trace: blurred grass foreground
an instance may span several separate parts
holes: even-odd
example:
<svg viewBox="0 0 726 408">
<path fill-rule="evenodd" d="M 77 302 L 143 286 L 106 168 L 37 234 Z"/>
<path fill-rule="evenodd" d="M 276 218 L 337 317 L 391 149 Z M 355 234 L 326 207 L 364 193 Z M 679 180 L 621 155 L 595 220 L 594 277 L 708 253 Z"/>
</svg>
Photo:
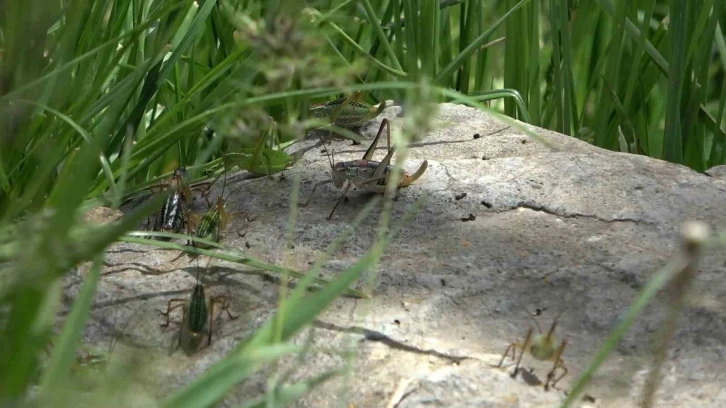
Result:
<svg viewBox="0 0 726 408">
<path fill-rule="evenodd" d="M 232 167 L 268 175 L 294 165 L 294 159 L 279 150 L 300 140 L 308 130 L 322 124 L 307 115 L 309 106 L 361 90 L 368 104 L 389 100 L 401 101 L 416 118 L 425 118 L 431 103 L 452 101 L 487 107 L 513 118 L 588 141 L 603 148 L 653 157 L 684 165 L 700 172 L 726 163 L 724 123 L 726 47 L 721 23 L 725 23 L 724 0 L 643 0 L 614 2 L 610 0 L 319 0 L 175 0 L 0 0 L 0 331 L 0 405 L 5 406 L 59 406 L 70 403 L 58 397 L 70 392 L 69 375 L 82 362 L 77 352 L 103 264 L 105 249 L 119 239 L 198 252 L 193 248 L 128 235 L 161 206 L 169 193 L 157 194 L 116 221 L 102 225 L 86 222 L 82 214 L 98 206 L 116 208 L 170 177 L 175 168 L 186 167 L 190 182 L 211 181 Z M 396 232 L 383 223 L 377 244 L 357 263 L 330 283 L 317 279 L 321 261 L 281 300 L 275 318 L 195 381 L 159 403 L 169 407 L 203 407 L 221 400 L 230 387 L 282 356 L 306 352 L 287 341 L 315 318 L 378 258 Z M 62 302 L 62 277 L 86 262 L 93 263 L 59 333 L 53 331 Z M 270 387 L 268 395 L 245 406 L 284 406 L 336 372 L 290 386 Z M 221 246 L 218 251 L 199 252 L 221 259 L 246 259 L 239 251 Z M 301 300 L 307 285 L 322 284 L 323 289 Z M 283 274 L 294 273 L 268 264 L 257 265 Z"/>
</svg>

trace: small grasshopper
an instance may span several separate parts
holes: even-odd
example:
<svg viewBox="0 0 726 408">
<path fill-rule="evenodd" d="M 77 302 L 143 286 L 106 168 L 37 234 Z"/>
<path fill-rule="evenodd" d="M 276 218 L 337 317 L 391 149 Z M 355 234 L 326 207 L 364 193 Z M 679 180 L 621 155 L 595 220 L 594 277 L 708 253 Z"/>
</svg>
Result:
<svg viewBox="0 0 726 408">
<path fill-rule="evenodd" d="M 225 202 L 221 195 L 217 199 L 216 204 L 210 207 L 208 211 L 201 216 L 197 221 L 193 219 L 199 217 L 192 215 L 192 221 L 195 225 L 193 232 L 194 237 L 210 240 L 218 243 L 221 239 L 222 233 L 226 228 L 229 219 L 231 215 L 226 211 Z M 193 246 L 201 248 L 209 248 L 209 245 L 192 241 Z"/>
<path fill-rule="evenodd" d="M 202 215 L 201 218 L 194 214 L 190 215 L 191 223 L 195 225 L 193 229 L 193 236 L 206 239 L 215 242 L 219 242 L 230 218 L 237 213 L 228 213 L 225 206 L 226 200 L 224 197 L 224 192 L 226 185 L 226 172 L 225 172 L 222 190 L 218 197 L 215 205 L 209 204 L 209 208 L 207 212 Z M 209 245 L 192 241 L 193 246 L 201 248 L 209 248 Z"/>
<path fill-rule="evenodd" d="M 356 92 L 347 98 L 341 98 L 323 103 L 314 105 L 309 108 L 309 112 L 313 117 L 329 119 L 332 124 L 349 129 L 357 128 L 381 114 L 386 107 L 385 101 L 380 103 L 377 107 L 359 101 L 362 95 L 360 92 Z"/>
<path fill-rule="evenodd" d="M 568 371 L 564 364 L 564 360 L 561 357 L 567 344 L 567 340 L 563 340 L 558 348 L 554 348 L 555 340 L 553 334 L 556 327 L 557 321 L 562 312 L 554 319 L 551 327 L 545 335 L 536 320 L 534 320 L 539 333 L 532 338 L 533 328 L 529 327 L 525 340 L 524 345 L 516 343 L 511 343 L 502 355 L 502 358 L 496 367 L 501 367 L 506 357 L 510 350 L 512 351 L 512 360 L 516 359 L 516 349 L 521 350 L 514 371 L 510 376 L 515 379 L 519 372 L 520 363 L 524 354 L 528 352 L 536 359 L 542 361 L 551 361 L 554 363 L 552 368 L 547 375 L 547 379 L 544 385 L 544 390 L 549 390 L 551 383 L 552 389 L 566 375 Z M 555 372 L 561 368 L 562 374 L 555 379 Z"/>
<path fill-rule="evenodd" d="M 185 224 L 185 217 L 188 205 L 188 199 L 192 194 L 186 183 L 186 168 L 179 168 L 174 171 L 171 178 L 167 184 L 167 188 L 175 190 L 166 200 L 156 217 L 154 225 L 154 230 L 166 232 L 178 233 Z M 165 237 L 159 239 L 166 240 L 170 239 Z"/>
<path fill-rule="evenodd" d="M 388 120 L 384 118 L 378 131 L 377 135 L 361 160 L 357 160 L 334 163 L 334 159 L 329 158 L 332 174 L 332 178 L 321 181 L 315 184 L 306 202 L 299 205 L 303 207 L 309 203 L 316 188 L 321 185 L 332 182 L 339 190 L 347 183 L 343 194 L 327 218 L 331 218 L 335 210 L 345 196 L 351 185 L 366 191 L 381 194 L 385 192 L 388 178 L 394 167 L 389 164 L 396 147 L 390 147 L 390 128 Z M 388 146 L 388 152 L 383 161 L 379 162 L 370 160 L 385 127 L 387 132 Z M 406 187 L 418 180 L 426 171 L 428 163 L 425 159 L 416 172 L 412 176 L 401 169 L 401 177 L 398 188 Z"/>
<path fill-rule="evenodd" d="M 166 312 L 159 311 L 166 319 L 165 323 L 161 324 L 162 328 L 170 325 L 170 313 L 181 306 L 183 312 L 182 325 L 181 325 L 178 345 L 189 355 L 197 351 L 204 337 L 206 330 L 207 321 L 209 321 L 209 327 L 207 339 L 207 345 L 211 344 L 213 329 L 213 321 L 214 307 L 215 303 L 220 305 L 222 310 L 226 312 L 230 319 L 235 320 L 240 316 L 233 316 L 229 310 L 229 305 L 226 296 L 222 295 L 212 296 L 209 301 L 208 306 L 203 284 L 199 279 L 199 270 L 198 270 L 195 284 L 191 295 L 189 299 L 174 298 L 168 301 Z"/>
</svg>

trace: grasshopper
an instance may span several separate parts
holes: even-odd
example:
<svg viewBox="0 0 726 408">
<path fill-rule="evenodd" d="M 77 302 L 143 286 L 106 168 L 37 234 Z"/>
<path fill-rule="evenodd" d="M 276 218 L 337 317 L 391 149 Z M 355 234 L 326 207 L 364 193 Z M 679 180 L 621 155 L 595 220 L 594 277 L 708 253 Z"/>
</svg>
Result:
<svg viewBox="0 0 726 408">
<path fill-rule="evenodd" d="M 201 216 L 197 221 L 195 216 L 191 215 L 192 221 L 195 225 L 193 232 L 195 237 L 207 239 L 215 242 L 219 242 L 221 238 L 222 232 L 226 229 L 227 223 L 231 215 L 226 210 L 225 205 L 225 201 L 221 195 L 217 199 L 216 204 L 210 207 L 208 211 Z M 192 242 L 193 245 L 200 248 L 209 248 L 210 246 L 206 244 L 196 242 Z"/>
<path fill-rule="evenodd" d="M 385 101 L 380 103 L 377 107 L 359 101 L 362 95 L 360 92 L 356 92 L 347 98 L 341 98 L 323 103 L 314 105 L 309 108 L 309 112 L 313 117 L 329 119 L 332 124 L 342 127 L 351 129 L 359 127 L 381 114 L 386 107 Z"/>
<path fill-rule="evenodd" d="M 566 375 L 568 371 L 564 364 L 564 360 L 561 357 L 568 342 L 564 339 L 559 346 L 555 349 L 555 340 L 553 334 L 557 324 L 557 320 L 562 313 L 562 311 L 554 320 L 551 327 L 545 335 L 535 319 L 535 324 L 539 332 L 536 336 L 532 337 L 533 331 L 532 327 L 529 328 L 523 345 L 516 343 L 511 343 L 502 355 L 502 358 L 496 367 L 501 367 L 510 350 L 512 351 L 512 360 L 515 359 L 517 349 L 521 350 L 514 371 L 511 375 L 512 378 L 516 378 L 523 355 L 528 352 L 536 359 L 542 361 L 551 361 L 554 363 L 552 368 L 547 375 L 547 379 L 544 385 L 544 390 L 549 390 L 550 386 L 554 389 L 556 384 Z M 555 373 L 559 368 L 563 373 L 555 378 Z"/>
<path fill-rule="evenodd" d="M 211 344 L 213 329 L 213 323 L 214 305 L 219 304 L 222 310 L 226 312 L 230 319 L 235 320 L 240 316 L 233 316 L 229 310 L 229 304 L 225 295 L 212 296 L 209 300 L 208 304 L 203 285 L 199 279 L 199 270 L 197 270 L 196 282 L 189 299 L 175 298 L 168 301 L 166 312 L 159 311 L 166 319 L 165 323 L 161 324 L 162 328 L 170 325 L 170 313 L 181 306 L 183 313 L 182 324 L 180 330 L 178 345 L 189 355 L 197 351 L 204 337 L 205 332 L 207 332 L 207 345 Z M 207 320 L 209 323 L 209 331 L 206 330 Z"/>
<path fill-rule="evenodd" d="M 231 216 L 238 213 L 228 213 L 225 206 L 226 200 L 224 197 L 224 192 L 226 185 L 226 170 L 224 173 L 224 180 L 222 190 L 217 199 L 215 205 L 209 204 L 209 210 L 200 218 L 195 215 L 190 215 L 191 221 L 195 226 L 192 233 L 195 237 L 207 239 L 215 242 L 219 242 L 224 231 Z M 201 248 L 209 248 L 209 245 L 192 241 L 192 245 Z"/>
<path fill-rule="evenodd" d="M 188 205 L 188 199 L 192 194 L 186 183 L 186 168 L 178 168 L 173 173 L 171 178 L 167 184 L 166 188 L 170 188 L 174 190 L 172 194 L 168 197 L 155 219 L 154 226 L 154 230 L 166 232 L 178 233 L 185 224 L 185 217 Z M 166 240 L 170 239 L 165 237 L 159 239 Z"/>
<path fill-rule="evenodd" d="M 224 154 L 224 164 L 231 167 L 236 166 L 251 173 L 258 175 L 265 175 L 272 179 L 271 175 L 283 171 L 294 164 L 294 158 L 283 151 L 284 147 L 280 142 L 280 137 L 277 128 L 277 123 L 270 117 L 271 125 L 263 134 L 258 141 L 256 146 L 242 148 L 235 151 Z"/>
<path fill-rule="evenodd" d="M 162 184 L 163 188 L 175 190 L 166 200 L 160 211 L 158 212 L 154 221 L 154 230 L 159 231 L 177 233 L 181 231 L 183 227 L 187 226 L 187 232 L 190 232 L 190 225 L 188 221 L 189 211 L 189 200 L 192 195 L 192 188 L 197 188 L 203 185 L 212 185 L 208 182 L 196 183 L 194 187 L 189 185 L 186 179 L 187 173 L 186 168 L 182 167 L 176 169 L 172 174 L 170 180 Z M 157 239 L 168 241 L 171 238 L 161 237 Z M 206 194 L 203 190 L 202 194 L 206 199 Z"/>
<path fill-rule="evenodd" d="M 321 185 L 332 182 L 338 189 L 342 188 L 347 181 L 343 194 L 327 218 L 331 218 L 335 210 L 346 195 L 351 185 L 366 191 L 381 194 L 385 192 L 388 178 L 394 167 L 389 164 L 396 147 L 390 147 L 390 128 L 388 120 L 384 118 L 381 123 L 379 130 L 371 145 L 360 160 L 347 161 L 335 163 L 333 158 L 328 157 L 330 162 L 332 178 L 321 181 L 315 184 L 306 202 L 299 205 L 303 207 L 309 203 L 316 188 Z M 398 188 L 406 187 L 418 180 L 426 171 L 428 163 L 425 159 L 416 172 L 412 176 L 401 169 L 401 177 Z M 371 159 L 384 128 L 387 130 L 388 152 L 382 162 L 371 161 Z"/>
</svg>

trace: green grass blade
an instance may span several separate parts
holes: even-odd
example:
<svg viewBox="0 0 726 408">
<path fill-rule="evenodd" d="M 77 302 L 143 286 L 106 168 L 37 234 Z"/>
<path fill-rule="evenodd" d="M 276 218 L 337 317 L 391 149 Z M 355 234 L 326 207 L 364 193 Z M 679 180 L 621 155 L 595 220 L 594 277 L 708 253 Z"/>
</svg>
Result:
<svg viewBox="0 0 726 408">
<path fill-rule="evenodd" d="M 526 123 L 532 123 L 529 112 L 525 105 L 524 101 L 519 93 L 514 89 L 496 89 L 498 90 L 493 90 L 481 92 L 477 92 L 469 95 L 473 100 L 480 101 L 485 101 L 507 97 L 513 99 L 516 105 L 521 120 Z"/>
<path fill-rule="evenodd" d="M 681 119 L 681 110 L 682 92 L 685 74 L 685 46 L 687 41 L 686 34 L 686 24 L 688 0 L 674 0 L 671 4 L 670 16 L 671 20 L 670 27 L 671 61 L 668 73 L 668 91 L 663 154 L 663 159 L 677 163 L 683 163 L 683 151 Z"/>
<path fill-rule="evenodd" d="M 374 30 L 380 41 L 386 54 L 391 62 L 395 71 L 404 71 L 384 32 L 380 24 L 380 20 L 377 18 L 369 0 L 362 0 L 361 2 L 365 9 L 369 21 L 372 25 Z"/>
<path fill-rule="evenodd" d="M 687 266 L 687 261 L 681 256 L 677 256 L 648 281 L 646 285 L 628 309 L 625 315 L 607 338 L 590 363 L 583 373 L 577 378 L 561 408 L 566 408 L 570 406 L 584 390 L 593 375 L 610 353 L 617 345 L 624 334 L 643 310 L 662 288 Z"/>
<path fill-rule="evenodd" d="M 332 370 L 313 377 L 313 378 L 290 385 L 268 392 L 275 394 L 274 399 L 278 406 L 286 406 L 293 403 L 310 392 L 316 387 L 338 375 L 342 374 L 344 370 Z M 241 406 L 243 408 L 267 408 L 268 396 L 264 396 Z"/>
<path fill-rule="evenodd" d="M 254 351 L 249 353 L 233 354 L 211 368 L 204 374 L 186 387 L 176 392 L 162 401 L 160 408 L 196 408 L 213 406 L 221 400 L 228 392 L 231 387 L 250 376 L 264 365 L 286 356 L 300 351 L 303 347 L 289 344 L 272 344 L 257 347 Z"/>
<path fill-rule="evenodd" d="M 456 58 L 443 68 L 435 78 L 434 83 L 437 84 L 445 83 L 447 77 L 463 65 L 464 61 L 471 57 L 486 41 L 499 27 L 508 17 L 514 13 L 520 8 L 526 4 L 529 0 L 521 0 L 498 20 L 478 37 L 474 40 L 463 50 L 458 54 Z"/>
<path fill-rule="evenodd" d="M 241 264 L 249 267 L 289 276 L 299 279 L 309 278 L 308 274 L 269 264 L 252 257 L 232 248 L 226 247 L 216 242 L 210 240 L 179 234 L 160 232 L 156 232 L 134 231 L 120 238 L 119 241 L 140 244 L 162 248 L 182 251 L 191 255 L 204 255 L 213 258 Z M 205 249 L 169 242 L 146 239 L 142 237 L 164 237 L 180 239 L 187 239 L 207 245 L 219 250 Z M 347 289 L 344 294 L 359 298 L 368 297 L 361 292 L 353 289 Z M 313 278 L 311 282 L 321 286 L 329 283 L 329 281 L 319 278 Z"/>
<path fill-rule="evenodd" d="M 49 404 L 61 389 L 70 372 L 71 365 L 75 357 L 75 353 L 84 332 L 84 326 L 94 300 L 97 286 L 103 264 L 103 253 L 100 253 L 96 258 L 89 272 L 85 277 L 84 283 L 75 299 L 70 313 L 67 318 L 57 344 L 54 346 L 49 364 L 40 381 L 40 392 L 39 399 Z"/>
</svg>

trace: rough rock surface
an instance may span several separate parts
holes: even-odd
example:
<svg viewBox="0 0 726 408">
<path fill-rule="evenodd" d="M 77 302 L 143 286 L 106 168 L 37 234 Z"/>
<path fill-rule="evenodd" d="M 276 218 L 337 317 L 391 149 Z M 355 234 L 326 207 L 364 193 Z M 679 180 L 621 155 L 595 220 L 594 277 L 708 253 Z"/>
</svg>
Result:
<svg viewBox="0 0 726 408">
<path fill-rule="evenodd" d="M 710 176 L 721 180 L 726 181 L 726 165 L 718 165 L 720 166 L 715 166 L 707 170 L 706 171 L 705 173 Z"/>
<path fill-rule="evenodd" d="M 349 375 L 325 383 L 298 402 L 297 407 L 432 407 L 555 407 L 564 397 L 564 392 L 584 368 L 645 283 L 678 248 L 679 228 L 684 219 L 699 219 L 715 228 L 726 229 L 726 184 L 681 166 L 640 156 L 604 151 L 570 137 L 532 128 L 552 145 L 546 147 L 484 112 L 447 103 L 439 106 L 439 128 L 426 134 L 411 148 L 405 169 L 414 170 L 426 158 L 430 166 L 419 182 L 398 192 L 392 215 L 393 226 L 417 198 L 427 195 L 429 201 L 382 256 L 372 303 L 342 297 L 322 316 L 313 330 L 314 344 L 331 348 L 357 347 L 358 352 Z M 138 245 L 118 244 L 110 248 L 85 340 L 104 348 L 113 336 L 123 331 L 117 353 L 141 347 L 156 354 L 136 378 L 150 397 L 161 398 L 191 381 L 269 318 L 277 305 L 278 282 L 236 264 L 214 261 L 214 268 L 202 277 L 210 294 L 227 294 L 239 319 L 216 318 L 213 344 L 192 357 L 167 351 L 176 331 L 159 327 L 163 320 L 158 313 L 170 298 L 189 296 L 197 264 L 184 255 Z M 351 190 L 330 222 L 325 219 L 342 192 L 329 185 L 319 188 L 309 205 L 299 210 L 294 231 L 294 250 L 285 254 L 284 239 L 289 212 L 289 195 L 296 174 L 303 178 L 301 197 L 306 200 L 314 183 L 329 176 L 328 159 L 319 147 L 307 151 L 301 162 L 282 177 L 243 180 L 241 172 L 227 179 L 227 189 L 238 189 L 228 202 L 228 210 L 252 214 L 252 222 L 240 216 L 231 221 L 224 242 L 266 261 L 304 272 L 353 219 L 371 195 Z M 656 407 L 726 407 L 724 384 L 726 341 L 726 255 L 708 252 L 700 263 L 694 287 L 664 368 L 665 376 Z M 647 371 L 652 341 L 665 313 L 665 298 L 662 294 L 646 310 L 594 378 L 586 393 L 594 399 L 580 406 L 635 407 Z M 569 340 L 563 356 L 569 373 L 553 391 L 526 382 L 544 378 L 551 364 L 524 357 L 525 375 L 512 380 L 507 369 L 492 368 L 510 342 L 523 342 L 536 308 L 543 331 L 562 310 L 555 335 Z M 375 241 L 378 211 L 372 216 L 326 265 L 324 276 L 334 276 L 361 257 Z M 320 352 L 313 354 L 291 380 L 341 366 L 346 361 L 340 354 Z M 237 387 L 220 406 L 236 406 L 265 389 L 265 372 Z M 359 159 L 367 147 L 334 140 L 335 160 Z M 65 293 L 71 300 L 80 286 L 80 276 L 70 276 Z M 399 108 L 391 107 L 383 113 L 400 127 Z M 362 130 L 372 138 L 380 123 L 380 116 Z M 379 159 L 385 155 L 384 141 L 374 155 Z M 317 140 L 311 137 L 304 146 L 312 146 Z"/>
</svg>

